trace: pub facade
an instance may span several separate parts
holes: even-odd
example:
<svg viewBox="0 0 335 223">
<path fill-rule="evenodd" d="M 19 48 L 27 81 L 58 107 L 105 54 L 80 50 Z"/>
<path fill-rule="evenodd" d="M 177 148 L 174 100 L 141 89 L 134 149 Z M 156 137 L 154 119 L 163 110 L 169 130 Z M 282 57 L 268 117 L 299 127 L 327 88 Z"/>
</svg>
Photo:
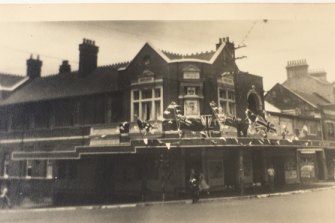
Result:
<svg viewBox="0 0 335 223">
<path fill-rule="evenodd" d="M 227 38 L 220 38 L 213 51 L 185 55 L 163 51 L 156 48 L 150 43 L 146 43 L 130 62 L 125 62 L 104 66 L 98 66 L 98 48 L 94 41 L 85 39 L 79 46 L 79 71 L 73 71 L 66 60 L 61 66 L 58 74 L 41 77 L 42 60 L 31 58 L 27 60 L 27 81 L 7 98 L 0 103 L 0 158 L 0 179 L 2 183 L 9 185 L 12 196 L 22 194 L 37 202 L 48 199 L 55 204 L 93 202 L 121 202 L 180 198 L 188 194 L 188 182 L 191 169 L 195 170 L 198 174 L 202 173 L 213 191 L 232 189 L 242 191 L 248 187 L 268 185 L 267 168 L 273 166 L 276 171 L 275 184 L 299 183 L 301 178 L 297 153 L 298 149 L 322 148 L 322 140 L 309 141 L 296 139 L 285 139 L 277 132 L 264 114 L 264 94 L 262 77 L 240 71 L 236 64 L 235 45 Z M 329 144 L 330 149 L 335 145 Z"/>
</svg>

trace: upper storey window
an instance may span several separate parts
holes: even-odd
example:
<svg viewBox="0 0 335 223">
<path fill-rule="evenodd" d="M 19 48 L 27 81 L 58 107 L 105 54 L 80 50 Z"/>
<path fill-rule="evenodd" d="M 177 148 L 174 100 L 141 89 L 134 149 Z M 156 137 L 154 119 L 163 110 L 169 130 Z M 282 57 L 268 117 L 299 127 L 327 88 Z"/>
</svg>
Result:
<svg viewBox="0 0 335 223">
<path fill-rule="evenodd" d="M 200 79 L 200 69 L 192 65 L 190 65 L 186 67 L 183 70 L 183 79 Z"/>
<path fill-rule="evenodd" d="M 143 120 L 157 120 L 161 118 L 162 114 L 162 100 L 163 102 L 162 95 L 162 87 L 154 87 L 156 88 L 151 87 L 153 88 L 137 89 L 133 89 L 132 91 L 131 104 L 132 105 L 131 110 L 131 117 L 132 121 L 136 120 L 135 116 Z"/>
<path fill-rule="evenodd" d="M 221 106 L 223 110 L 223 112 L 227 113 L 231 115 L 235 115 L 236 113 L 235 93 L 233 89 L 226 89 L 220 88 L 218 89 L 218 93 L 219 105 Z"/>
</svg>

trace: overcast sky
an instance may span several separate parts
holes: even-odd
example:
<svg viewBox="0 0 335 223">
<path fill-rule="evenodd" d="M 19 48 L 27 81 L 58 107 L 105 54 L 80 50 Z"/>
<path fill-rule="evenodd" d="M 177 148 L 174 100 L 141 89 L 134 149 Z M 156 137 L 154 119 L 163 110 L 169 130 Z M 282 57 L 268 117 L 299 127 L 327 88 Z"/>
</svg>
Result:
<svg viewBox="0 0 335 223">
<path fill-rule="evenodd" d="M 179 53 L 192 53 L 213 50 L 220 37 L 230 37 L 230 40 L 235 42 L 236 46 L 244 42 L 247 46 L 236 51 L 236 56 L 247 56 L 246 59 L 236 60 L 240 70 L 263 76 L 265 90 L 269 90 L 277 82 L 282 83 L 286 78 L 286 72 L 285 67 L 288 60 L 306 59 L 311 69 L 324 69 L 328 74 L 328 81 L 335 81 L 335 62 L 334 58 L 335 46 L 333 42 L 335 21 L 322 21 L 270 20 L 266 22 L 261 19 L 256 20 L 185 21 L 116 21 L 62 22 L 0 22 L 0 72 L 26 75 L 26 60 L 32 53 L 35 58 L 38 53 L 43 62 L 42 75 L 47 75 L 57 73 L 62 60 L 69 60 L 73 70 L 78 69 L 78 61 L 79 55 L 78 46 L 84 37 L 94 40 L 99 47 L 98 64 L 103 65 L 132 60 L 146 41 L 150 42 L 157 48 Z"/>
</svg>

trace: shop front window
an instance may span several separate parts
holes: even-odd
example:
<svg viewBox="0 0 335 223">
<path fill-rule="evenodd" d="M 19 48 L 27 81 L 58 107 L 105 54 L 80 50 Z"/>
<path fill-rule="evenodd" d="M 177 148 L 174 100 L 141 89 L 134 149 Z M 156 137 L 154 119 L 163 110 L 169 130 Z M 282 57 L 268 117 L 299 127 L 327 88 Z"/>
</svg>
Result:
<svg viewBox="0 0 335 223">
<path fill-rule="evenodd" d="M 51 161 L 49 160 L 47 160 L 46 163 L 46 178 L 50 179 L 53 178 L 53 166 Z"/>
<path fill-rule="evenodd" d="M 4 162 L 3 171 L 3 175 L 6 179 L 9 175 L 9 162 L 10 158 L 8 153 L 6 153 L 4 157 Z"/>
<path fill-rule="evenodd" d="M 33 161 L 31 160 L 27 160 L 26 165 L 26 177 L 32 177 L 32 173 Z"/>
</svg>

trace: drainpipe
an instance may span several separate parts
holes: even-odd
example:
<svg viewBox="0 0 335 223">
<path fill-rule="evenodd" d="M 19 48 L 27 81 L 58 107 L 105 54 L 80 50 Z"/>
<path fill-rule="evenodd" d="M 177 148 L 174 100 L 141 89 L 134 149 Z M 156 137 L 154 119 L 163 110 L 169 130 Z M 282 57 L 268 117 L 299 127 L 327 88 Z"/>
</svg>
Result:
<svg viewBox="0 0 335 223">
<path fill-rule="evenodd" d="M 240 187 L 240 195 L 243 196 L 244 194 L 244 170 L 243 153 L 243 148 L 240 148 L 238 152 L 238 172 L 239 170 L 238 174 Z"/>
<path fill-rule="evenodd" d="M 328 180 L 328 170 L 326 162 L 326 158 L 325 151 L 326 148 L 322 148 L 324 149 L 321 152 L 321 157 L 324 176 L 324 180 Z M 324 130 L 323 120 L 324 122 L 324 116 L 323 111 L 320 107 L 320 113 L 321 117 L 320 121 L 321 127 L 321 139 L 322 145 L 325 139 Z"/>
</svg>

